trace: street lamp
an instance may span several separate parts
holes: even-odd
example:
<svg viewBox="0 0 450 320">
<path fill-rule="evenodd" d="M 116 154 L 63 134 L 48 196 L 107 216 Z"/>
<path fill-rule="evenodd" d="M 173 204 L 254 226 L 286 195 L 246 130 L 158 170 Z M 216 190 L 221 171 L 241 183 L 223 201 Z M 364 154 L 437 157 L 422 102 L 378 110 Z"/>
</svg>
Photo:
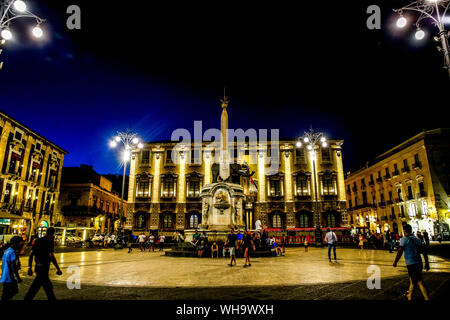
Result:
<svg viewBox="0 0 450 320">
<path fill-rule="evenodd" d="M 36 24 L 31 33 L 36 38 L 41 38 L 43 35 L 43 30 L 39 27 L 45 20 L 41 18 L 29 11 L 27 11 L 27 6 L 25 1 L 19 0 L 0 0 L 0 45 L 3 45 L 5 41 L 13 40 L 13 34 L 10 29 L 10 25 L 13 20 L 20 18 L 31 18 L 35 20 Z M 2 62 L 0 62 L 0 71 L 2 68 Z M 0 48 L 0 55 L 2 50 Z"/>
<path fill-rule="evenodd" d="M 398 28 L 403 28 L 407 25 L 408 21 L 403 15 L 404 12 L 411 11 L 417 15 L 417 19 L 415 24 L 417 29 L 415 36 L 416 40 L 423 40 L 426 34 L 424 30 L 421 29 L 421 22 L 425 20 L 431 20 L 434 26 L 435 26 L 439 29 L 438 37 L 434 37 L 436 41 L 441 42 L 442 47 L 437 47 L 440 52 L 443 52 L 444 56 L 444 69 L 447 69 L 450 78 L 450 55 L 449 38 L 450 34 L 445 30 L 445 24 L 448 20 L 447 13 L 450 7 L 450 0 L 418 0 L 410 3 L 410 4 L 398 9 L 394 9 L 394 12 L 400 15 L 396 23 Z"/>
<path fill-rule="evenodd" d="M 310 155 L 312 164 L 314 184 L 314 190 L 315 196 L 314 200 L 315 234 L 315 240 L 316 246 L 322 246 L 321 217 L 319 201 L 318 196 L 318 189 L 316 163 L 316 153 L 315 148 L 320 145 L 324 148 L 328 146 L 327 141 L 324 135 L 320 132 L 316 132 L 311 128 L 309 132 L 305 132 L 302 137 L 299 138 L 296 144 L 296 147 L 302 147 L 302 141 L 305 143 Z"/>
<path fill-rule="evenodd" d="M 122 229 L 123 209 L 124 194 L 125 182 L 125 177 L 126 173 L 127 165 L 130 160 L 131 155 L 134 150 L 143 148 L 143 145 L 138 138 L 136 133 L 132 133 L 128 128 L 126 132 L 117 132 L 117 134 L 109 143 L 110 148 L 115 148 L 121 143 L 123 147 L 122 156 L 123 168 L 124 166 L 123 173 L 123 177 L 121 195 L 121 203 L 119 217 L 120 221 L 119 228 Z"/>
</svg>

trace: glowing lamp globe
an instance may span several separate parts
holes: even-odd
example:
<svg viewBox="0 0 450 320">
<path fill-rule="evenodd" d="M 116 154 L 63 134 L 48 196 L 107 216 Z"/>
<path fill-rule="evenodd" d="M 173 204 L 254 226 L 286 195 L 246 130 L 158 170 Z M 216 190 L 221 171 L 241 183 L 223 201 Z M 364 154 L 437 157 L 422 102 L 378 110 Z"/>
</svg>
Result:
<svg viewBox="0 0 450 320">
<path fill-rule="evenodd" d="M 43 30 L 38 26 L 37 26 L 33 28 L 32 32 L 33 36 L 37 38 L 41 38 L 43 35 Z"/>
<path fill-rule="evenodd" d="M 415 32 L 415 37 L 417 40 L 421 40 L 424 39 L 425 35 L 425 32 L 422 30 L 417 30 L 416 34 Z"/>
<path fill-rule="evenodd" d="M 14 3 L 14 9 L 19 12 L 22 12 L 26 11 L 27 7 L 25 2 L 21 0 L 16 0 Z"/>
<path fill-rule="evenodd" d="M 11 40 L 12 38 L 12 33 L 9 31 L 11 30 L 5 29 L 1 31 L 1 35 L 4 40 Z"/>
<path fill-rule="evenodd" d="M 396 26 L 399 28 L 404 28 L 407 24 L 407 20 L 406 18 L 401 16 L 401 18 L 400 16 L 396 23 Z"/>
</svg>

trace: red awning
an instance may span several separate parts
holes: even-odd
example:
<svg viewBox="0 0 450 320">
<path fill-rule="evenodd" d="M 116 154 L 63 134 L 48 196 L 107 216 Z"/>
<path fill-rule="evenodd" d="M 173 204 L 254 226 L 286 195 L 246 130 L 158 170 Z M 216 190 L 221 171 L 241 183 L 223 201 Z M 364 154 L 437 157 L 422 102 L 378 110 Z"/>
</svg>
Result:
<svg viewBox="0 0 450 320">
<path fill-rule="evenodd" d="M 15 152 L 13 152 L 12 151 L 11 156 L 13 159 L 22 160 L 22 156 L 19 154 Z"/>
</svg>

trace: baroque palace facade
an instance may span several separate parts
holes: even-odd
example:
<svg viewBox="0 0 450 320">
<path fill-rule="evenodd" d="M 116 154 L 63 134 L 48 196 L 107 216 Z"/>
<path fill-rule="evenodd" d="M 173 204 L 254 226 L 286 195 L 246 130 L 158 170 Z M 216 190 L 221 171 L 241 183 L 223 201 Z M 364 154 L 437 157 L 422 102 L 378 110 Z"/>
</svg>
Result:
<svg viewBox="0 0 450 320">
<path fill-rule="evenodd" d="M 282 139 L 274 153 L 269 140 L 266 147 L 252 147 L 247 144 L 242 148 L 235 143 L 234 148 L 229 148 L 232 161 L 230 181 L 243 187 L 245 196 L 243 207 L 245 227 L 254 230 L 256 221 L 260 220 L 263 227 L 285 230 L 295 228 L 313 228 L 318 224 L 314 213 L 316 202 L 320 213 L 320 226 L 338 227 L 346 224 L 345 206 L 346 202 L 342 157 L 342 140 L 328 140 L 328 146 L 315 148 L 317 170 L 313 170 L 312 152 L 308 151 L 305 146 L 296 147 L 297 139 Z M 203 142 L 200 149 L 191 144 L 184 151 L 174 151 L 175 146 L 178 142 L 170 141 L 146 142 L 143 149 L 132 152 L 130 168 L 127 214 L 125 227 L 136 232 L 156 231 L 172 235 L 175 230 L 179 231 L 196 229 L 202 222 L 202 203 L 200 195 L 202 187 L 217 181 L 217 158 L 214 151 L 208 148 L 209 142 Z M 269 158 L 280 163 L 277 172 L 269 172 Z M 178 157 L 178 161 L 174 161 L 171 154 L 175 152 L 174 157 Z M 279 154 L 271 157 L 271 153 Z M 313 172 L 317 173 L 314 180 Z M 198 158 L 202 161 L 193 161 Z M 318 185 L 315 189 L 315 180 Z"/>
<path fill-rule="evenodd" d="M 18 234 L 28 236 L 32 235 L 36 232 L 42 233 L 46 228 L 52 225 L 56 212 L 63 164 L 66 151 L 25 126 L 5 113 L 0 112 L 0 130 L 1 134 L 0 145 L 0 163 L 1 167 L 0 180 L 0 234 Z"/>
<path fill-rule="evenodd" d="M 437 129 L 420 133 L 377 157 L 364 168 L 350 174 L 345 180 L 350 224 L 354 227 L 368 229 L 372 232 L 380 232 L 391 231 L 402 234 L 402 224 L 407 223 L 411 224 L 415 232 L 427 230 L 431 237 L 441 233 L 448 235 L 449 214 L 450 204 L 448 196 L 450 192 L 450 135 L 448 129 Z"/>
</svg>

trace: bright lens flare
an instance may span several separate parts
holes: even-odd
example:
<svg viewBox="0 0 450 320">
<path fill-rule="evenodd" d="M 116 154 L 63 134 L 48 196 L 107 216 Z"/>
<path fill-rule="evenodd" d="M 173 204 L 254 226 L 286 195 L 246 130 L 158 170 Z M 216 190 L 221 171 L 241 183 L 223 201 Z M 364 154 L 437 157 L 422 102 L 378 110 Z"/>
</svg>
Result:
<svg viewBox="0 0 450 320">
<path fill-rule="evenodd" d="M 405 17 L 401 17 L 397 20 L 396 24 L 398 28 L 404 28 L 407 24 L 407 19 Z"/>
<path fill-rule="evenodd" d="M 300 148 L 302 145 L 302 144 L 299 140 L 296 144 L 296 147 Z"/>
<path fill-rule="evenodd" d="M 132 143 L 135 144 L 137 144 L 139 141 L 139 139 L 135 137 L 135 138 L 132 139 Z"/>
<path fill-rule="evenodd" d="M 420 40 L 424 39 L 425 36 L 425 32 L 422 30 L 418 30 L 415 34 L 415 38 L 418 40 Z"/>
<path fill-rule="evenodd" d="M 16 0 L 14 3 L 14 9 L 18 11 L 18 12 L 22 12 L 26 11 L 27 7 L 25 2 L 21 0 Z"/>
<path fill-rule="evenodd" d="M 12 33 L 7 29 L 5 29 L 1 31 L 1 35 L 4 40 L 11 40 L 12 38 Z"/>
<path fill-rule="evenodd" d="M 123 160 L 124 162 L 128 162 L 130 157 L 130 151 L 126 150 L 125 150 L 123 154 Z"/>
<path fill-rule="evenodd" d="M 37 38 L 41 38 L 43 35 L 43 30 L 38 26 L 37 26 L 33 28 L 32 32 L 33 36 Z"/>
<path fill-rule="evenodd" d="M 109 145 L 110 145 L 111 148 L 115 148 L 117 146 L 117 142 L 115 141 L 111 141 Z"/>
</svg>

